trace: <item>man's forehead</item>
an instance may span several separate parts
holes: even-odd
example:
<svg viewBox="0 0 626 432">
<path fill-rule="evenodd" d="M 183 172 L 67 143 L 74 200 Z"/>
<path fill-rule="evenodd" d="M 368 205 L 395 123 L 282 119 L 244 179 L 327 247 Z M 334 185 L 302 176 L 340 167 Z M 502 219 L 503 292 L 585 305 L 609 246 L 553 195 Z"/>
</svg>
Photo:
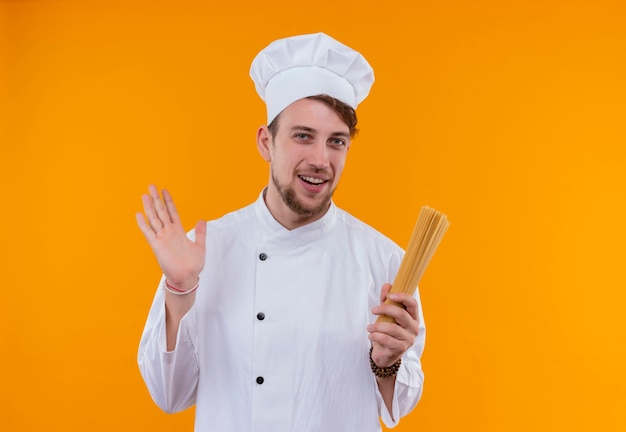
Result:
<svg viewBox="0 0 626 432">
<path fill-rule="evenodd" d="M 305 98 L 299 99 L 288 105 L 280 114 L 281 116 L 300 117 L 305 116 L 313 118 L 326 117 L 333 119 L 336 117 L 337 121 L 344 123 L 339 114 L 330 104 L 322 100 L 307 97 Z"/>
<path fill-rule="evenodd" d="M 327 135 L 344 136 L 350 136 L 350 128 L 346 122 L 339 113 L 332 105 L 323 100 L 307 97 L 298 100 L 287 106 L 273 121 L 274 131 L 281 130 L 287 132 L 291 132 L 292 128 L 299 127 L 301 131 L 306 130 L 310 132 L 322 133 Z"/>
</svg>

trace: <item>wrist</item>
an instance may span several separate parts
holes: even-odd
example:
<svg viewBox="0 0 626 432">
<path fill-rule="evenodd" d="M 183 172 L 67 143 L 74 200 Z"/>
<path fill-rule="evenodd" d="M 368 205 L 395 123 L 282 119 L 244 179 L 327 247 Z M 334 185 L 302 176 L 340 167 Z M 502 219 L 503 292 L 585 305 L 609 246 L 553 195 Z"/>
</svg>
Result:
<svg viewBox="0 0 626 432">
<path fill-rule="evenodd" d="M 191 284 L 189 283 L 182 285 L 177 285 L 171 284 L 165 277 L 163 284 L 163 288 L 168 292 L 175 295 L 184 295 L 189 294 L 197 290 L 199 286 L 199 278 L 196 279 L 195 283 Z"/>
<path fill-rule="evenodd" d="M 387 367 L 379 367 L 374 361 L 372 357 L 373 347 L 370 347 L 369 354 L 370 366 L 372 371 L 377 378 L 377 380 L 381 378 L 388 378 L 395 377 L 400 369 L 401 363 L 401 358 L 391 365 Z"/>
</svg>

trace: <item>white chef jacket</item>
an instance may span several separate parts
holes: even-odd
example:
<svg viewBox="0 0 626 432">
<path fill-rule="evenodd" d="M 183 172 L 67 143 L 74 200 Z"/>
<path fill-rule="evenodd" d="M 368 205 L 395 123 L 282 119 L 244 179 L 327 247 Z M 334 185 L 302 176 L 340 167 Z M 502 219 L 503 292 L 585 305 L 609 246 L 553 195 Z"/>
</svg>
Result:
<svg viewBox="0 0 626 432">
<path fill-rule="evenodd" d="M 391 414 L 387 411 L 370 368 L 367 324 L 376 321 L 370 310 L 378 304 L 381 285 L 393 281 L 403 255 L 403 250 L 386 237 L 332 204 L 324 216 L 311 224 L 289 231 L 274 219 L 265 204 L 262 193 L 255 203 L 207 224 L 207 255 L 194 305 L 181 321 L 175 350 L 166 351 L 164 292 L 159 284 L 140 343 L 138 358 L 141 373 L 155 402 L 166 412 L 176 412 L 196 404 L 195 430 L 227 432 L 356 432 L 381 431 L 379 415 L 387 427 L 392 427 L 417 404 L 422 392 L 423 376 L 420 360 L 424 345 L 425 327 L 420 304 L 419 310 L 420 328 L 416 343 L 405 353 L 396 381 Z"/>
</svg>

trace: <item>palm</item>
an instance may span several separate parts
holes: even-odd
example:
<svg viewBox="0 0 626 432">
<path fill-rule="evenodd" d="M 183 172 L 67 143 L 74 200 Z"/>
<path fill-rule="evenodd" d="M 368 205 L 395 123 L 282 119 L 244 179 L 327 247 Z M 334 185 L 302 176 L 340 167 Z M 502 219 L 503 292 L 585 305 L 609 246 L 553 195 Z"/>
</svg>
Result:
<svg viewBox="0 0 626 432">
<path fill-rule="evenodd" d="M 163 189 L 163 201 L 159 196 L 157 188 L 151 185 L 149 189 L 151 195 L 144 195 L 142 199 L 146 218 L 141 213 L 137 213 L 137 223 L 150 245 L 165 276 L 172 285 L 190 288 L 196 281 L 204 266 L 206 249 L 205 244 L 206 225 L 201 221 L 196 226 L 195 239 L 190 239 L 186 234 L 181 223 L 172 199 L 168 192 Z"/>
<path fill-rule="evenodd" d="M 172 284 L 182 284 L 202 271 L 205 261 L 205 246 L 197 243 L 188 238 L 180 225 L 173 225 L 165 228 L 161 232 L 156 234 L 155 239 L 151 244 L 159 264 L 163 272 Z"/>
</svg>

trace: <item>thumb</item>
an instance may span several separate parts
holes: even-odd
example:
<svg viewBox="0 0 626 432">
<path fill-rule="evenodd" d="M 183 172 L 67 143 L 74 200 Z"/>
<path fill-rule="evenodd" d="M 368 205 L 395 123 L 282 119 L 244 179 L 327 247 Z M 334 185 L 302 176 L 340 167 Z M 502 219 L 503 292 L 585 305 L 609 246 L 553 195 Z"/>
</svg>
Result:
<svg viewBox="0 0 626 432">
<path fill-rule="evenodd" d="M 199 220 L 195 227 L 195 243 L 201 246 L 205 247 L 206 241 L 206 222 L 203 220 Z"/>
<path fill-rule="evenodd" d="M 380 296 L 380 302 L 381 304 L 384 303 L 390 290 L 392 285 L 390 283 L 386 283 L 382 286 Z"/>
</svg>

